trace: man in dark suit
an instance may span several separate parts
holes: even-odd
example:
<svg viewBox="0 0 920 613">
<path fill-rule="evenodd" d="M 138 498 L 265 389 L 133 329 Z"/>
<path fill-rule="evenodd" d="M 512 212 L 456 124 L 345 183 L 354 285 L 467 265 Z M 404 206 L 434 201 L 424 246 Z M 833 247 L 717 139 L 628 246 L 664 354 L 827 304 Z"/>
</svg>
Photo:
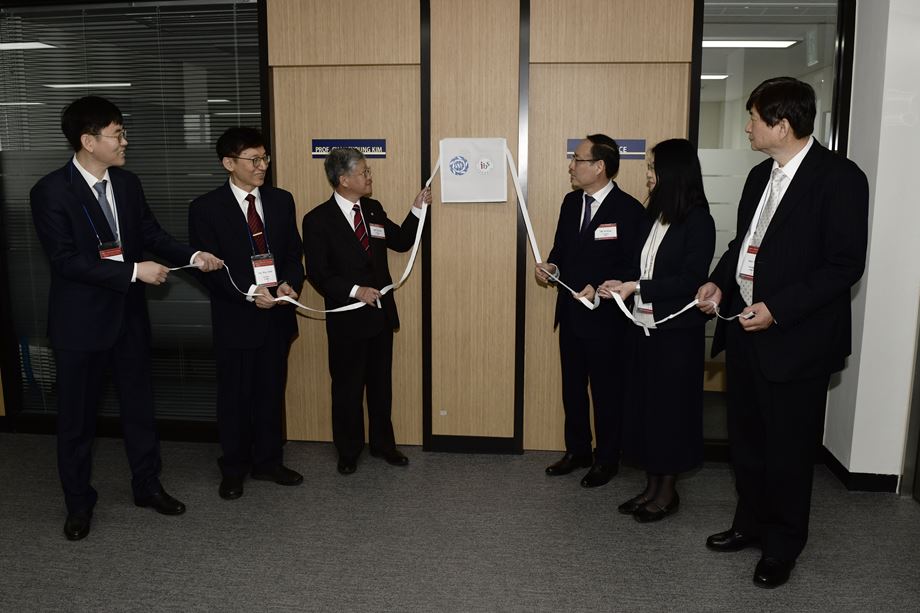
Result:
<svg viewBox="0 0 920 613">
<path fill-rule="evenodd" d="M 326 176 L 334 190 L 333 196 L 303 217 L 303 230 L 307 277 L 325 299 L 326 309 L 336 309 L 359 301 L 368 305 L 354 310 L 327 314 L 326 321 L 330 372 L 332 380 L 332 415 L 333 439 L 339 455 L 337 469 L 343 475 L 355 472 L 358 458 L 364 446 L 363 398 L 366 390 L 370 454 L 396 466 L 406 466 L 409 459 L 397 449 L 391 420 L 393 332 L 400 327 L 393 293 L 381 294 L 380 290 L 391 283 L 386 250 L 407 251 L 413 244 L 423 203 L 431 203 L 430 188 L 421 189 L 401 227 L 390 220 L 379 202 L 372 199 L 372 174 L 363 155 L 353 147 L 332 149 L 325 161 Z"/>
<path fill-rule="evenodd" d="M 619 381 L 619 346 L 627 321 L 617 313 L 615 304 L 605 301 L 591 311 L 560 285 L 557 297 L 554 324 L 559 330 L 566 452 L 560 460 L 545 469 L 549 476 L 565 475 L 578 468 L 591 467 L 580 483 L 586 488 L 605 485 L 618 471 L 620 448 L 621 396 Z M 587 286 L 596 287 L 608 279 L 637 278 L 638 272 L 635 248 L 645 237 L 640 228 L 644 218 L 644 209 L 636 199 L 622 191 L 613 180 L 619 171 L 619 150 L 615 141 L 604 134 L 594 134 L 579 143 L 569 164 L 570 181 L 574 190 L 566 195 L 561 206 L 553 247 L 546 262 L 537 264 L 535 274 L 539 283 L 546 283 L 558 278 L 574 290 Z M 589 383 L 594 406 L 596 452 L 593 456 L 588 393 Z"/>
<path fill-rule="evenodd" d="M 251 470 L 252 478 L 290 486 L 301 484 L 302 475 L 282 465 L 283 407 L 289 347 L 298 330 L 294 306 L 272 300 L 278 295 L 296 299 L 303 283 L 302 244 L 297 230 L 294 199 L 289 192 L 264 185 L 270 159 L 261 133 L 249 127 L 228 128 L 217 141 L 217 155 L 230 180 L 192 202 L 188 216 L 191 245 L 221 255 L 235 281 L 226 275 L 200 275 L 211 296 L 213 339 L 216 352 L 218 386 L 217 413 L 222 455 L 218 462 L 223 475 L 218 494 L 226 500 L 242 497 L 244 476 Z"/>
<path fill-rule="evenodd" d="M 740 198 L 736 234 L 697 299 L 716 303 L 724 314 L 743 313 L 737 321 L 719 321 L 713 345 L 713 355 L 726 349 L 729 441 L 738 497 L 732 528 L 709 537 L 706 546 L 717 551 L 734 551 L 759 545 L 763 552 L 752 579 L 757 586 L 771 588 L 784 584 L 807 540 L 815 447 L 822 429 L 829 375 L 842 369 L 850 352 L 851 332 L 850 289 L 863 274 L 867 244 L 868 190 L 866 175 L 852 162 L 827 150 L 811 137 L 816 111 L 814 92 L 810 85 L 785 76 L 762 82 L 746 101 L 750 119 L 745 128 L 753 149 L 771 156 L 751 170 Z M 709 302 L 699 305 L 708 314 L 715 310 Z"/>
<path fill-rule="evenodd" d="M 145 199 L 139 179 L 124 169 L 127 142 L 122 113 L 108 100 L 91 96 L 74 101 L 62 114 L 62 130 L 76 153 L 66 165 L 39 180 L 30 193 L 34 224 L 51 266 L 48 333 L 56 359 L 58 408 L 58 466 L 68 512 L 63 531 L 69 540 L 79 540 L 88 535 L 97 494 L 90 484 L 92 445 L 95 432 L 95 415 L 106 369 L 110 366 L 118 395 L 125 445 L 131 469 L 135 504 L 169 515 L 182 514 L 186 507 L 164 491 L 160 482 L 161 458 L 155 423 L 150 363 L 150 325 L 144 293 L 145 284 L 159 285 L 165 281 L 170 270 L 157 262 L 142 260 L 146 250 L 177 265 L 197 264 L 203 272 L 218 269 L 222 262 L 211 254 L 178 243 L 159 226 Z"/>
</svg>

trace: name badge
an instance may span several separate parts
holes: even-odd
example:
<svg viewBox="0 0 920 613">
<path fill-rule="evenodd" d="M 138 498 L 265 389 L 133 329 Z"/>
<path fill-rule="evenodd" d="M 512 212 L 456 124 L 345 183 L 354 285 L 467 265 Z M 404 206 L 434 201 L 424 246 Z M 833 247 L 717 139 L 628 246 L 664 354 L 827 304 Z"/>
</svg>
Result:
<svg viewBox="0 0 920 613">
<path fill-rule="evenodd" d="M 372 223 L 369 224 L 371 238 L 385 238 L 385 229 L 383 225 Z"/>
<path fill-rule="evenodd" d="M 256 285 L 272 287 L 277 285 L 277 277 L 272 253 L 265 254 L 255 255 L 251 257 Z"/>
<path fill-rule="evenodd" d="M 747 280 L 754 280 L 754 274 L 755 262 L 759 247 L 750 244 L 742 260 L 741 267 L 739 274 L 740 277 Z"/>
<path fill-rule="evenodd" d="M 600 224 L 596 229 L 594 235 L 594 240 L 608 240 L 617 239 L 617 226 L 614 222 L 610 224 Z"/>
<path fill-rule="evenodd" d="M 125 262 L 122 248 L 117 240 L 113 242 L 103 243 L 99 245 L 99 255 L 101 259 L 123 262 Z"/>
</svg>

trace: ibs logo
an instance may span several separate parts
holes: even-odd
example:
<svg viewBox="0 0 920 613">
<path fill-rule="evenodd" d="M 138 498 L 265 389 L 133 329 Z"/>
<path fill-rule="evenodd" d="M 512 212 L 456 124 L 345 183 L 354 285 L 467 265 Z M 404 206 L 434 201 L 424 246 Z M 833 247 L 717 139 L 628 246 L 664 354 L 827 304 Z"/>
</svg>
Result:
<svg viewBox="0 0 920 613">
<path fill-rule="evenodd" d="M 478 169 L 481 174 L 487 174 L 493 169 L 494 165 L 491 159 L 487 158 L 481 158 L 478 163 Z"/>
<path fill-rule="evenodd" d="M 469 163 L 467 159 L 460 155 L 457 155 L 451 159 L 448 165 L 449 171 L 456 176 L 464 176 L 469 170 Z"/>
</svg>

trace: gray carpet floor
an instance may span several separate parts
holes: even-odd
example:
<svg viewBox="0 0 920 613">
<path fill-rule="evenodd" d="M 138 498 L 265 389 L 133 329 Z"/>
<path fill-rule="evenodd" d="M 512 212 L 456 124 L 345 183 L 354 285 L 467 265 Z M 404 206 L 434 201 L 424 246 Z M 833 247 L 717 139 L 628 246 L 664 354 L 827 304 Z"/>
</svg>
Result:
<svg viewBox="0 0 920 613">
<path fill-rule="evenodd" d="M 680 480 L 681 512 L 659 524 L 642 525 L 616 512 L 616 505 L 643 488 L 643 473 L 627 467 L 608 486 L 588 491 L 579 486 L 580 474 L 550 479 L 542 471 L 558 454 L 532 452 L 519 456 L 437 454 L 406 447 L 412 465 L 397 469 L 364 454 L 355 475 L 338 476 L 331 444 L 288 443 L 285 464 L 306 474 L 303 486 L 291 488 L 247 480 L 243 498 L 227 502 L 217 496 L 216 444 L 164 442 L 164 486 L 189 506 L 186 515 L 168 518 L 133 506 L 127 464 L 120 439 L 99 439 L 96 446 L 94 484 L 100 494 L 89 538 L 72 544 L 61 533 L 65 513 L 55 467 L 55 438 L 49 435 L 0 434 L 0 611 L 920 611 L 920 504 L 893 494 L 849 493 L 823 466 L 817 466 L 810 541 L 786 587 L 771 591 L 755 588 L 750 579 L 760 553 L 754 550 L 719 555 L 704 548 L 705 536 L 728 527 L 735 500 L 729 467 L 710 464 Z"/>
</svg>

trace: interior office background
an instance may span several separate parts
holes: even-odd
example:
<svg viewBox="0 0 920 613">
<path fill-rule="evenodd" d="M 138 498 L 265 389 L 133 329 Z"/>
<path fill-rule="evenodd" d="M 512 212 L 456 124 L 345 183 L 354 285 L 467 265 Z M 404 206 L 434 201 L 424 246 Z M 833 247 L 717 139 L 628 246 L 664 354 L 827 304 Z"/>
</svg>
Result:
<svg viewBox="0 0 920 613">
<path fill-rule="evenodd" d="M 910 1 L 575 1 L 567 4 L 575 15 L 599 15 L 602 29 L 638 19 L 640 50 L 581 56 L 564 48 L 572 31 L 551 0 L 351 2 L 344 9 L 329 1 L 182 1 L 9 4 L 0 11 L 0 237 L 3 259 L 0 269 L 3 402 L 0 411 L 5 428 L 50 430 L 56 406 L 53 355 L 44 336 L 49 268 L 32 227 L 27 195 L 32 183 L 71 156 L 59 129 L 59 111 L 73 98 L 91 93 L 107 96 L 123 108 L 130 137 L 128 168 L 140 175 L 159 222 L 183 240 L 189 201 L 226 179 L 212 149 L 217 136 L 229 125 L 261 125 L 272 143 L 274 183 L 293 191 L 301 213 L 329 197 L 319 162 L 308 155 L 311 138 L 388 138 L 388 159 L 374 161 L 379 196 L 395 217 L 433 167 L 439 137 L 505 135 L 515 155 L 544 251 L 548 249 L 558 204 L 566 188 L 563 134 L 575 138 L 599 124 L 617 138 L 646 138 L 649 147 L 664 137 L 685 136 L 697 141 L 719 239 L 717 258 L 733 232 L 737 201 L 746 173 L 763 156 L 750 150 L 743 131 L 746 95 L 764 78 L 786 73 L 813 84 L 819 102 L 814 137 L 857 161 L 869 176 L 872 193 L 870 254 L 865 278 L 854 288 L 854 354 L 831 386 L 823 444 L 838 475 L 852 488 L 912 492 L 917 450 L 917 394 L 918 270 L 909 246 L 916 244 L 918 215 L 906 179 L 916 166 L 918 12 Z M 405 327 L 397 336 L 397 434 L 402 444 L 421 444 L 426 450 L 511 451 L 561 448 L 554 337 L 546 320 L 549 295 L 534 286 L 514 200 L 502 205 L 435 207 L 418 268 L 399 297 Z M 157 410 L 168 436 L 207 437 L 213 431 L 215 386 L 207 295 L 186 277 L 175 273 L 166 286 L 147 289 L 154 334 L 154 370 Z M 328 440 L 328 392 L 322 323 L 301 317 L 301 336 L 293 353 L 287 408 L 288 437 L 297 440 Z M 715 456 L 724 440 L 724 380 L 719 359 L 707 364 L 706 440 Z M 579 78 L 598 79 L 627 110 L 611 121 L 605 109 L 571 104 L 569 88 Z M 624 160 L 619 183 L 641 200 L 644 196 L 644 162 Z M 359 16 L 357 33 L 332 29 L 339 9 Z M 465 297 L 481 293 L 486 286 L 510 285 L 509 293 L 464 305 Z M 494 75 L 493 83 L 459 93 L 476 71 Z M 358 105 L 325 99 L 335 87 L 351 88 Z M 112 389 L 101 406 L 102 419 L 118 414 Z M 488 255 L 485 263 L 455 255 L 472 247 Z M 465 310 L 470 320 L 450 324 L 452 309 Z M 446 273 L 464 278 L 451 288 L 439 278 Z M 479 334 L 463 333 L 484 313 Z M 473 272 L 456 269 L 454 260 L 472 262 Z M 567 109 L 580 117 L 569 123 L 557 116 Z M 356 43 L 337 46 L 331 39 L 343 35 Z M 405 259 L 395 258 L 393 272 L 402 271 Z M 750 45 L 783 40 L 771 49 Z M 490 108 L 485 121 L 475 109 Z"/>
</svg>

